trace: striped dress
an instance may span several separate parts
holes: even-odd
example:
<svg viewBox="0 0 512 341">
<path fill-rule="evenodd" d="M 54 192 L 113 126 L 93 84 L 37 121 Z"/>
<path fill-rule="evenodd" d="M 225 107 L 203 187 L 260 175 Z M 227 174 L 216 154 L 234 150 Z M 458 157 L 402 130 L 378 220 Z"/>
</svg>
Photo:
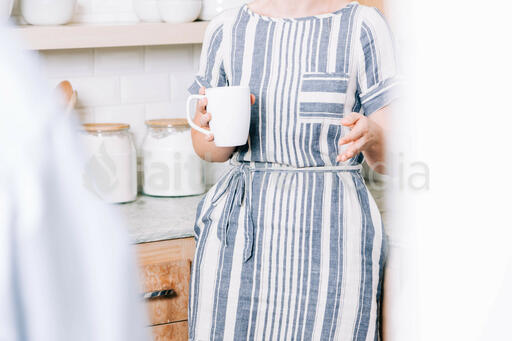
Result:
<svg viewBox="0 0 512 341">
<path fill-rule="evenodd" d="M 359 155 L 341 165 L 335 161 L 339 152 L 338 141 L 344 134 L 340 121 L 344 114 L 354 111 L 368 115 L 389 104 L 396 97 L 397 71 L 392 39 L 388 25 L 377 10 L 353 2 L 344 8 L 329 14 L 293 19 L 267 17 L 254 13 L 246 6 L 225 12 L 210 22 L 204 41 L 199 72 L 189 92 L 196 94 L 201 86 L 210 87 L 246 85 L 257 98 L 252 110 L 249 142 L 244 146 L 237 148 L 231 160 L 233 166 L 207 194 L 198 207 L 195 228 L 197 246 L 191 279 L 189 313 L 189 340 L 378 340 L 380 287 L 384 262 L 382 225 L 379 211 L 360 174 L 360 166 L 364 156 Z"/>
</svg>

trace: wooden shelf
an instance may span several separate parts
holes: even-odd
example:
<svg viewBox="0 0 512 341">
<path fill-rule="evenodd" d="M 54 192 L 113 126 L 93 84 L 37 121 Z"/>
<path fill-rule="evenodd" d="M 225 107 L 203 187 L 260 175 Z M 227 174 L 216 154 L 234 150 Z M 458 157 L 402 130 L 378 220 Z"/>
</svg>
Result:
<svg viewBox="0 0 512 341">
<path fill-rule="evenodd" d="M 205 30 L 209 22 L 198 22 L 178 24 L 156 23 L 144 23 L 113 25 L 73 25 L 51 26 L 20 26 L 13 29 L 20 39 L 26 43 L 28 49 L 35 50 L 45 50 L 112 47 L 189 44 L 202 43 Z"/>
</svg>

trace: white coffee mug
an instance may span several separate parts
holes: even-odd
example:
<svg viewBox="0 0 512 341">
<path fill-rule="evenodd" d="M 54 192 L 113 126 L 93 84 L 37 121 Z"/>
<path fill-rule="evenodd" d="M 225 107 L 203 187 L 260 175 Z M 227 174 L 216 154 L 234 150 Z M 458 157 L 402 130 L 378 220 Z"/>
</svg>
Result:
<svg viewBox="0 0 512 341">
<path fill-rule="evenodd" d="M 223 147 L 228 147 L 245 145 L 248 139 L 251 115 L 250 102 L 250 91 L 249 87 L 241 86 L 228 86 L 228 87 L 206 88 L 206 95 L 190 95 L 187 101 L 187 120 L 192 128 L 204 134 L 208 135 L 213 134 L 216 146 Z M 207 97 L 207 110 L 212 117 L 209 123 L 210 127 L 210 131 L 200 127 L 194 123 L 190 108 L 192 100 L 199 100 Z"/>
</svg>

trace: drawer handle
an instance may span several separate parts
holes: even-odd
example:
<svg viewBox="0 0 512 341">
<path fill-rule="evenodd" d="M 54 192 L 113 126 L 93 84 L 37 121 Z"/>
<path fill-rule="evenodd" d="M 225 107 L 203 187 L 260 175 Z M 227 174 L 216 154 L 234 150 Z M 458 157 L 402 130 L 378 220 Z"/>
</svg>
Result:
<svg viewBox="0 0 512 341">
<path fill-rule="evenodd" d="M 143 298 L 146 299 L 151 299 L 165 297 L 172 297 L 176 296 L 176 292 L 172 289 L 170 289 L 166 290 L 156 291 L 152 292 L 144 293 Z"/>
</svg>

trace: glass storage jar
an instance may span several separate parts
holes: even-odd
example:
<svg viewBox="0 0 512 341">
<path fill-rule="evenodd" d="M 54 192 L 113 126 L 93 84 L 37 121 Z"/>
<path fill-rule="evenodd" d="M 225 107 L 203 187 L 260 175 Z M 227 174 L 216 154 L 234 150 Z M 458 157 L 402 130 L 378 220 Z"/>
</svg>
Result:
<svg viewBox="0 0 512 341">
<path fill-rule="evenodd" d="M 195 195 L 205 193 L 205 184 L 202 161 L 194 152 L 190 135 L 190 127 L 185 119 L 158 119 L 146 121 L 147 131 L 142 145 L 143 181 L 143 192 L 148 195 L 170 197 Z"/>
<path fill-rule="evenodd" d="M 110 203 L 122 203 L 134 201 L 137 195 L 137 160 L 136 151 L 132 136 L 129 131 L 129 125 L 118 123 L 91 123 L 82 125 L 83 128 L 80 135 L 86 154 L 86 161 L 83 173 L 83 180 L 85 187 L 104 201 Z"/>
</svg>

